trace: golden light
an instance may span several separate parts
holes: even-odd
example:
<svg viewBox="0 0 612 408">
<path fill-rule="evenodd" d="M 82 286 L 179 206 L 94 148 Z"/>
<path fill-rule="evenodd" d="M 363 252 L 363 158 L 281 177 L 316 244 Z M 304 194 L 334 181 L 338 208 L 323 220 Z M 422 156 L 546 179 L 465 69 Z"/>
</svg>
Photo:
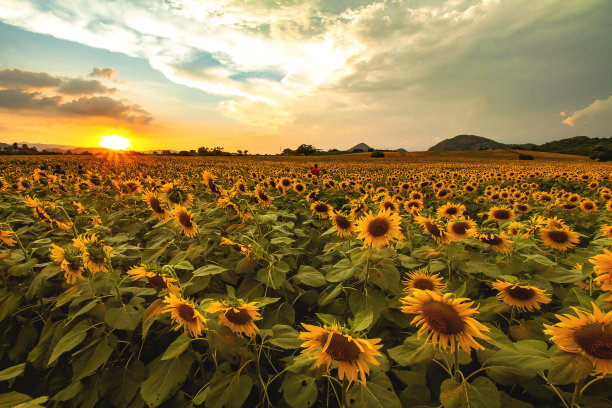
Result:
<svg viewBox="0 0 612 408">
<path fill-rule="evenodd" d="M 106 148 L 116 150 L 124 150 L 131 146 L 130 140 L 124 137 L 116 135 L 107 135 L 100 140 L 99 145 Z"/>
</svg>

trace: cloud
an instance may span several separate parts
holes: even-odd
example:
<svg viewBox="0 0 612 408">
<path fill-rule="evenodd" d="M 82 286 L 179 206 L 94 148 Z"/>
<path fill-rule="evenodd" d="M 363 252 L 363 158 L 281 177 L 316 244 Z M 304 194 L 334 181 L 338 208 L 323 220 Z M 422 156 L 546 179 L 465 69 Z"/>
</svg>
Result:
<svg viewBox="0 0 612 408">
<path fill-rule="evenodd" d="M 58 92 L 63 94 L 70 95 L 89 95 L 105 93 L 111 93 L 117 90 L 114 88 L 108 88 L 101 83 L 100 81 L 96 80 L 87 80 L 78 78 L 68 79 L 69 80 L 64 81 L 58 89 Z"/>
<path fill-rule="evenodd" d="M 108 67 L 107 68 L 95 67 L 91 73 L 90 72 L 89 76 L 96 76 L 109 79 L 117 72 L 115 69 Z"/>
<path fill-rule="evenodd" d="M 19 89 L 31 89 L 53 87 L 59 86 L 62 82 L 61 78 L 54 77 L 44 72 L 33 72 L 14 68 L 16 69 L 0 69 L 0 87 Z"/>
<path fill-rule="evenodd" d="M 612 117 L 612 94 L 606 100 L 597 99 L 588 106 L 580 110 L 574 112 L 563 120 L 562 123 L 571 127 L 575 126 L 577 121 L 586 122 L 596 117 L 605 117 L 609 118 Z"/>
<path fill-rule="evenodd" d="M 34 112 L 45 115 L 64 117 L 97 117 L 110 118 L 127 123 L 145 125 L 152 121 L 153 117 L 138 105 L 104 96 L 97 96 L 97 94 L 111 93 L 117 90 L 113 88 L 107 88 L 98 80 L 89 80 L 78 78 L 55 77 L 47 73 L 26 71 L 15 68 L 16 69 L 0 69 L 0 86 L 8 89 L 0 89 L 0 109 L 22 112 Z M 33 88 L 38 90 L 31 92 Z"/>
</svg>

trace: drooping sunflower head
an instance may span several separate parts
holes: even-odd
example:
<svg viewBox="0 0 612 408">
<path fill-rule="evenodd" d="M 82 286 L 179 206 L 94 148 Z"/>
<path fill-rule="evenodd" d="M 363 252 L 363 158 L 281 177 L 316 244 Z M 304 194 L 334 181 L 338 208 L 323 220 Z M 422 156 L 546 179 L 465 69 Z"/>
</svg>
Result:
<svg viewBox="0 0 612 408">
<path fill-rule="evenodd" d="M 8 230 L 0 230 L 0 240 L 5 244 L 8 246 L 13 246 L 18 242 L 10 237 L 15 234 L 12 231 Z"/>
<path fill-rule="evenodd" d="M 554 315 L 561 321 L 553 325 L 545 325 L 544 333 L 550 336 L 552 341 L 561 349 L 570 353 L 578 353 L 588 358 L 594 366 L 594 373 L 605 376 L 612 372 L 612 312 L 604 313 L 592 302 L 593 313 L 585 312 L 573 307 L 575 314 Z"/>
<path fill-rule="evenodd" d="M 382 211 L 375 215 L 371 212 L 367 213 L 363 218 L 358 221 L 356 229 L 359 233 L 357 238 L 365 240 L 363 244 L 376 248 L 389 244 L 392 239 L 396 239 L 400 240 L 404 238 L 400 228 L 401 220 L 399 214 L 386 211 Z"/>
<path fill-rule="evenodd" d="M 430 217 L 416 216 L 415 220 L 435 239 L 438 244 L 446 242 L 448 240 L 446 232 L 440 224 L 434 219 Z"/>
<path fill-rule="evenodd" d="M 430 272 L 425 269 L 418 269 L 418 270 L 408 273 L 402 281 L 406 292 L 410 293 L 414 290 L 428 290 L 439 293 L 444 289 L 446 285 L 443 281 L 442 277 L 438 274 Z"/>
<path fill-rule="evenodd" d="M 450 351 L 453 352 L 457 346 L 470 354 L 471 349 L 484 349 L 474 338 L 490 339 L 481 332 L 487 332 L 491 330 L 470 316 L 478 313 L 476 308 L 472 307 L 474 302 L 466 298 L 453 298 L 451 293 L 441 295 L 432 291 L 414 289 L 412 294 L 399 300 L 406 306 L 401 307 L 402 312 L 417 315 L 410 323 L 419 327 L 418 334 L 419 338 L 427 332 L 427 341 L 432 343 L 434 347 L 438 347 L 441 351 L 446 351 L 450 343 Z"/>
<path fill-rule="evenodd" d="M 158 219 L 162 220 L 166 220 L 170 218 L 170 213 L 164 206 L 162 202 L 155 193 L 150 191 L 146 191 L 142 197 L 149 207 L 154 213 Z"/>
<path fill-rule="evenodd" d="M 184 329 L 185 334 L 191 334 L 191 336 L 195 338 L 199 337 L 206 328 L 205 324 L 206 320 L 202 315 L 194 303 L 179 296 L 170 294 L 164 298 L 162 313 L 170 312 L 172 321 L 177 324 L 175 325 L 174 330 Z"/>
<path fill-rule="evenodd" d="M 189 238 L 194 237 L 197 233 L 198 228 L 193 219 L 193 214 L 186 208 L 180 205 L 176 205 L 173 211 L 174 216 L 175 220 L 181 229 L 185 236 Z"/>
<path fill-rule="evenodd" d="M 224 237 L 221 237 L 220 245 L 226 245 L 248 256 L 251 253 L 252 249 L 251 245 L 246 245 L 236 242 Z"/>
<path fill-rule="evenodd" d="M 82 234 L 73 240 L 73 245 L 81 251 L 83 261 L 85 266 L 90 272 L 94 274 L 98 272 L 109 272 L 107 265 L 107 261 L 110 262 L 110 255 L 113 248 L 105 244 L 96 234 Z"/>
<path fill-rule="evenodd" d="M 186 189 L 181 187 L 175 183 L 167 183 L 162 186 L 160 193 L 160 199 L 167 201 L 171 205 L 175 206 L 180 205 L 186 207 L 190 206 L 193 202 L 193 194 L 188 193 Z"/>
<path fill-rule="evenodd" d="M 552 299 L 546 295 L 545 291 L 534 286 L 530 285 L 524 285 L 514 284 L 498 280 L 492 284 L 494 289 L 498 290 L 497 298 L 499 299 L 511 307 L 515 307 L 522 310 L 532 311 L 535 309 L 541 309 L 540 305 L 550 303 Z"/>
<path fill-rule="evenodd" d="M 235 333 L 242 338 L 243 333 L 246 337 L 251 337 L 260 331 L 254 322 L 261 319 L 258 307 L 255 302 L 247 303 L 239 299 L 230 299 L 232 300 L 217 301 L 210 304 L 206 311 L 208 313 L 219 313 L 219 323 L 230 328 Z"/>
<path fill-rule="evenodd" d="M 331 367 L 338 365 L 338 378 L 342 381 L 345 377 L 350 383 L 360 381 L 364 386 L 366 383 L 366 375 L 370 373 L 368 364 L 379 365 L 376 357 L 382 355 L 378 350 L 382 348 L 381 339 L 366 339 L 353 336 L 346 330 L 335 325 L 330 327 L 326 325 L 322 327 L 306 324 L 301 324 L 306 331 L 300 332 L 299 339 L 304 340 L 302 353 L 310 355 L 312 359 L 316 360 L 318 366 L 329 372 Z"/>
<path fill-rule="evenodd" d="M 336 231 L 339 237 L 346 237 L 351 236 L 355 228 L 353 222 L 345 215 L 337 211 L 331 216 L 331 218 L 333 223 L 336 228 Z"/>
<path fill-rule="evenodd" d="M 147 280 L 148 284 L 157 289 L 165 290 L 173 295 L 178 296 L 181 289 L 175 285 L 177 279 L 168 276 L 163 272 L 162 268 L 157 265 L 151 264 L 141 264 L 141 265 L 132 267 L 131 269 L 127 271 L 127 274 L 131 276 L 133 280 L 138 280 L 143 278 Z"/>
<path fill-rule="evenodd" d="M 256 187 L 255 194 L 254 194 L 258 201 L 257 204 L 261 207 L 266 207 L 270 205 L 273 199 L 273 198 L 264 191 L 261 185 L 260 185 Z"/>
<path fill-rule="evenodd" d="M 543 228 L 538 231 L 541 239 L 546 246 L 559 250 L 564 251 L 575 246 L 579 241 L 579 237 L 577 233 L 568 229 Z"/>
</svg>

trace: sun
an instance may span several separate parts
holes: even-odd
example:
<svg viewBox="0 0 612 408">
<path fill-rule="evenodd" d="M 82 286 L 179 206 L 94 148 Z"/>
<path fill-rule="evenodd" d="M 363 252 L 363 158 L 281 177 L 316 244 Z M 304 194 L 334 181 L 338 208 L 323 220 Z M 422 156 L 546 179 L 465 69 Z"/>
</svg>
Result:
<svg viewBox="0 0 612 408">
<path fill-rule="evenodd" d="M 106 148 L 116 150 L 124 150 L 131 146 L 130 140 L 124 137 L 116 135 L 106 135 L 100 140 L 99 145 Z"/>
</svg>

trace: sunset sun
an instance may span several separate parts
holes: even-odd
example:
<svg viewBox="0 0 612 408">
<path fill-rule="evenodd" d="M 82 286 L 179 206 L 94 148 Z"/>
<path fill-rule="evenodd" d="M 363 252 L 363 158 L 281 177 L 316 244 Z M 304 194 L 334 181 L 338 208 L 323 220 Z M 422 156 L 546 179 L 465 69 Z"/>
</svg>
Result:
<svg viewBox="0 0 612 408">
<path fill-rule="evenodd" d="M 116 135 L 106 135 L 100 140 L 99 145 L 106 148 L 116 150 L 124 150 L 131 146 L 130 140 L 124 137 Z"/>
</svg>

